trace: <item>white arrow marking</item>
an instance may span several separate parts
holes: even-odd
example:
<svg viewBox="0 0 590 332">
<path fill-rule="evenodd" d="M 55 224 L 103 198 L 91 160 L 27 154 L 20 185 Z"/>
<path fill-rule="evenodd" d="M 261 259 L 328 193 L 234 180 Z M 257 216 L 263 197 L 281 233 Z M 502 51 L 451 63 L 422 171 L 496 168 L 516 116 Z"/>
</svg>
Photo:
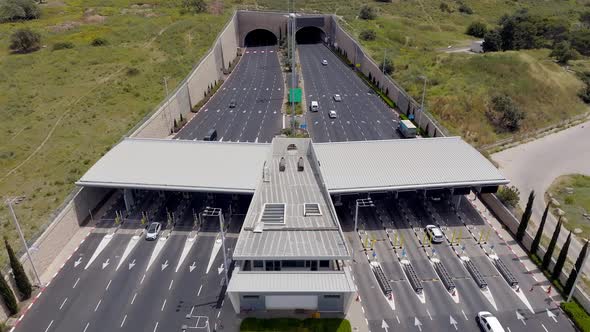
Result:
<svg viewBox="0 0 590 332">
<path fill-rule="evenodd" d="M 180 268 L 180 267 L 187 256 L 193 245 L 196 241 L 196 236 L 191 238 L 189 237 L 186 239 L 184 247 L 180 257 L 180 259 L 177 265 L 175 272 L 178 272 Z"/>
<path fill-rule="evenodd" d="M 382 320 L 382 324 L 381 327 L 386 331 L 388 331 L 389 326 L 388 325 L 385 321 L 386 320 Z"/>
<path fill-rule="evenodd" d="M 522 320 L 521 321 L 525 326 L 526 324 L 526 323 L 524 319 L 525 319 L 517 310 L 516 312 L 516 316 L 518 320 Z"/>
<path fill-rule="evenodd" d="M 129 263 L 128 269 L 130 270 L 136 265 L 136 261 L 134 258 L 133 261 Z"/>
<path fill-rule="evenodd" d="M 416 316 L 415 319 L 414 325 L 417 327 L 418 327 L 419 331 L 422 331 L 422 324 L 418 319 Z"/>
<path fill-rule="evenodd" d="M 151 266 L 156 259 L 163 248 L 167 241 L 167 238 L 163 237 L 160 237 L 157 241 L 157 242 L 148 262 L 146 269 L 147 272 Z"/>
<path fill-rule="evenodd" d="M 215 258 L 220 250 L 221 246 L 222 246 L 221 239 L 216 239 L 211 252 L 210 258 L 206 271 L 206 273 L 208 273 L 212 265 Z"/>
<path fill-rule="evenodd" d="M 547 308 L 546 311 L 549 318 L 553 319 L 556 324 L 557 322 L 556 315 Z"/>
<path fill-rule="evenodd" d="M 196 267 L 195 262 L 193 262 L 189 267 L 190 272 L 192 272 Z"/>
<path fill-rule="evenodd" d="M 168 260 L 166 260 L 164 264 L 161 265 L 161 271 L 162 271 L 168 267 Z"/>
<path fill-rule="evenodd" d="M 128 243 L 120 260 L 116 268 L 117 271 L 120 267 L 125 261 L 128 256 L 137 244 L 139 241 L 140 236 L 134 235 L 136 236 L 132 236 Z"/>
<path fill-rule="evenodd" d="M 224 269 L 224 264 L 222 263 L 218 269 L 218 274 L 222 274 L 221 273 Z"/>
<path fill-rule="evenodd" d="M 80 256 L 74 263 L 75 268 L 76 267 L 81 263 L 82 259 Z"/>
<path fill-rule="evenodd" d="M 451 315 L 450 317 L 450 324 L 454 326 L 455 330 L 458 330 L 457 326 L 457 322 Z"/>
<path fill-rule="evenodd" d="M 109 265 L 110 261 L 110 259 L 107 259 L 102 265 L 102 269 L 104 269 Z"/>
<path fill-rule="evenodd" d="M 112 234 L 106 234 L 101 241 L 88 262 L 84 269 L 86 270 L 98 256 L 106 247 L 111 240 L 112 240 L 113 236 Z"/>
</svg>

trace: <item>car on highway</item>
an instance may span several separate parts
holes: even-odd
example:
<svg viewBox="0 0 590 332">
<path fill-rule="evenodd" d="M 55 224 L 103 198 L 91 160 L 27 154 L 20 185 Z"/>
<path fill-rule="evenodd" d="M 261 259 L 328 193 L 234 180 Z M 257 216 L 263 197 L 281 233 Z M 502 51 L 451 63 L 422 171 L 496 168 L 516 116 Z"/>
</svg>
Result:
<svg viewBox="0 0 590 332">
<path fill-rule="evenodd" d="M 327 66 L 328 64 L 327 60 L 325 59 L 323 60 L 322 61 L 322 65 Z"/>
<path fill-rule="evenodd" d="M 146 233 L 145 239 L 148 240 L 156 240 L 158 237 L 161 230 L 161 224 L 157 222 L 152 222 L 149 226 Z"/>
<path fill-rule="evenodd" d="M 214 129 L 210 129 L 206 134 L 203 139 L 205 141 L 216 141 L 217 139 L 217 131 Z"/>
<path fill-rule="evenodd" d="M 229 108 L 234 108 L 238 105 L 237 104 L 235 100 L 231 100 L 229 106 Z"/>
<path fill-rule="evenodd" d="M 341 95 L 337 94 L 333 94 L 335 95 L 333 97 L 334 101 L 338 102 L 342 101 L 342 99 Z"/>
<path fill-rule="evenodd" d="M 432 243 L 442 243 L 444 240 L 444 235 L 440 229 L 440 228 L 434 225 L 428 225 L 424 228 L 429 237 Z"/>
<path fill-rule="evenodd" d="M 503 328 L 498 319 L 489 312 L 485 311 L 480 311 L 477 315 L 475 319 L 481 329 L 486 332 L 506 332 Z"/>
<path fill-rule="evenodd" d="M 330 110 L 329 113 L 329 118 L 337 118 L 337 114 L 335 110 Z"/>
<path fill-rule="evenodd" d="M 311 101 L 310 106 L 310 110 L 313 112 L 317 112 L 319 109 L 319 105 L 317 101 Z"/>
</svg>

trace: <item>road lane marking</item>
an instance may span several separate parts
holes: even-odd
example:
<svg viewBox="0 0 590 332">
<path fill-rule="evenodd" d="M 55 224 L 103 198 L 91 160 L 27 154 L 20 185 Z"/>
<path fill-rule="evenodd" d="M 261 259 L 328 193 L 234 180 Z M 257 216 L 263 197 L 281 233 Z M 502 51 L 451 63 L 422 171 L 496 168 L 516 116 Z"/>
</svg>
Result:
<svg viewBox="0 0 590 332">
<path fill-rule="evenodd" d="M 541 325 L 545 331 L 546 332 L 548 332 L 548 329 L 543 325 L 545 324 L 541 324 Z"/>
<path fill-rule="evenodd" d="M 83 331 L 84 332 L 86 332 L 89 326 L 89 322 L 88 322 L 85 327 Z"/>
<path fill-rule="evenodd" d="M 153 332 L 155 332 L 157 330 L 158 326 L 158 322 L 157 321 L 153 330 Z"/>
<path fill-rule="evenodd" d="M 165 307 L 167 300 L 168 299 L 165 299 L 161 308 L 161 311 L 163 311 Z"/>
<path fill-rule="evenodd" d="M 401 324 L 400 320 L 398 316 L 399 315 L 396 315 L 396 319 L 399 325 L 400 324 Z"/>
<path fill-rule="evenodd" d="M 131 304 L 133 304 L 136 298 L 137 294 L 138 293 L 135 293 L 132 299 Z"/>
<path fill-rule="evenodd" d="M 144 274 L 140 282 L 140 284 L 142 284 L 146 276 L 145 274 Z"/>
<path fill-rule="evenodd" d="M 431 321 L 432 320 L 434 319 L 432 317 L 431 314 L 428 309 L 426 311 Z"/>
<path fill-rule="evenodd" d="M 136 235 L 132 236 L 127 245 L 122 256 L 121 257 L 119 262 L 115 270 L 118 270 L 125 260 L 135 247 L 139 241 L 140 237 Z M 134 266 L 130 265 L 129 268 L 130 269 Z M 135 265 L 135 263 L 132 264 Z"/>
<path fill-rule="evenodd" d="M 67 301 L 68 299 L 66 296 L 65 300 L 64 300 L 59 308 L 59 310 L 63 310 L 62 309 Z"/>
<path fill-rule="evenodd" d="M 174 280 L 171 280 L 169 287 L 169 290 L 171 290 L 173 283 Z"/>
<path fill-rule="evenodd" d="M 124 326 L 127 316 L 128 315 L 125 315 L 120 326 L 122 328 Z"/>
<path fill-rule="evenodd" d="M 217 315 L 217 318 L 219 318 L 221 313 L 221 311 L 219 311 Z"/>
<path fill-rule="evenodd" d="M 101 303 L 102 299 L 100 299 L 96 306 L 94 311 L 96 312 L 98 309 Z"/>
<path fill-rule="evenodd" d="M 464 311 L 465 310 L 461 310 L 462 313 L 466 321 L 467 319 L 468 321 L 468 318 Z"/>
<path fill-rule="evenodd" d="M 197 296 L 199 296 L 201 292 L 203 285 L 201 285 L 198 291 Z"/>
<path fill-rule="evenodd" d="M 113 234 L 106 234 L 102 239 L 98 246 L 91 257 L 84 269 L 86 270 L 106 247 L 112 239 L 113 238 Z"/>
<path fill-rule="evenodd" d="M 46 332 L 49 330 L 52 325 L 54 321 L 52 320 L 47 327 L 45 331 Z"/>
<path fill-rule="evenodd" d="M 108 290 L 112 282 L 112 278 L 108 283 L 105 289 L 105 291 Z"/>
</svg>

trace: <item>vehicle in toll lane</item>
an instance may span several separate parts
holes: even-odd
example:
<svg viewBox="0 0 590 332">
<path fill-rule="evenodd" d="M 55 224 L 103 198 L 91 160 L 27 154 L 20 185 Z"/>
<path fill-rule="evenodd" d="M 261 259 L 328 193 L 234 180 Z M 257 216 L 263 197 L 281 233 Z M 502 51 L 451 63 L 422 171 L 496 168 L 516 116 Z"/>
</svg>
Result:
<svg viewBox="0 0 590 332">
<path fill-rule="evenodd" d="M 322 65 L 327 66 L 328 64 L 327 60 L 325 59 L 322 60 Z"/>
<path fill-rule="evenodd" d="M 440 229 L 440 228 L 434 225 L 428 225 L 424 228 L 429 237 L 432 243 L 442 243 L 444 240 L 444 235 Z"/>
<path fill-rule="evenodd" d="M 158 237 L 161 230 L 161 224 L 157 222 L 152 222 L 149 226 L 146 233 L 145 239 L 148 240 L 156 240 Z"/>
<path fill-rule="evenodd" d="M 310 110 L 313 112 L 317 112 L 319 109 L 319 105 L 317 101 L 311 101 L 310 106 Z"/>
<path fill-rule="evenodd" d="M 481 329 L 486 332 L 506 332 L 503 328 L 498 319 L 489 312 L 482 311 L 477 314 L 475 319 Z"/>
<path fill-rule="evenodd" d="M 400 120 L 398 129 L 404 138 L 414 138 L 416 137 L 417 129 L 415 125 L 409 120 Z"/>
<path fill-rule="evenodd" d="M 234 108 L 238 105 L 237 104 L 235 100 L 231 100 L 229 104 L 229 108 Z"/>
<path fill-rule="evenodd" d="M 203 140 L 206 141 L 216 141 L 217 139 L 217 131 L 214 129 L 210 129 L 204 137 Z"/>
<path fill-rule="evenodd" d="M 342 101 L 342 98 L 340 94 L 334 94 L 333 99 L 335 100 L 333 101 L 340 102 Z"/>
<path fill-rule="evenodd" d="M 329 118 L 333 118 L 331 119 L 337 118 L 337 114 L 335 110 L 330 110 L 329 113 Z"/>
</svg>

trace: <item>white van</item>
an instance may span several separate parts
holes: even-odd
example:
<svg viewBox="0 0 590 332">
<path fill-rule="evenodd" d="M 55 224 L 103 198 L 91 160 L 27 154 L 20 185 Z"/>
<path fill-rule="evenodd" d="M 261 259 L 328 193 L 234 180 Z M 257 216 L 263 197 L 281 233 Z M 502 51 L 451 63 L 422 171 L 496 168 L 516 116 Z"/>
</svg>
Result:
<svg viewBox="0 0 590 332">
<path fill-rule="evenodd" d="M 317 101 L 311 101 L 310 106 L 310 110 L 313 112 L 317 112 L 319 109 L 319 105 Z"/>
</svg>

